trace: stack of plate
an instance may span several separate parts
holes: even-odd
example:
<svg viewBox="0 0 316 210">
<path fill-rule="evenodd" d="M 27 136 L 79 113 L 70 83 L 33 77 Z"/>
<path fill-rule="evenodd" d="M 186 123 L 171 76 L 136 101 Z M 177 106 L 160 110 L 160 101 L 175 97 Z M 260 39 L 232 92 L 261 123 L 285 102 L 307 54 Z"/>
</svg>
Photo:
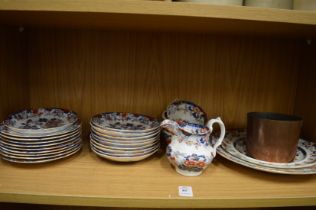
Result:
<svg viewBox="0 0 316 210">
<path fill-rule="evenodd" d="M 3 159 L 11 162 L 22 163 L 39 163 L 48 162 L 67 157 L 79 151 L 81 147 L 81 125 L 76 113 L 57 108 L 45 109 L 47 108 L 41 108 L 39 109 L 25 110 L 12 114 L 4 121 L 0 127 L 0 151 Z"/>
<path fill-rule="evenodd" d="M 316 143 L 311 142 L 301 139 L 299 139 L 296 156 L 292 162 L 288 163 L 280 163 L 270 162 L 259 160 L 253 158 L 247 153 L 246 144 L 246 130 L 231 130 L 226 133 L 226 136 L 221 145 L 217 150 L 218 154 L 219 154 L 225 158 L 236 163 L 250 168 L 267 172 L 285 174 L 301 175 L 308 174 L 316 174 Z"/>
<path fill-rule="evenodd" d="M 159 150 L 159 139 L 160 129 L 158 120 L 147 116 L 129 113 L 110 112 L 99 114 L 93 117 L 90 122 L 91 126 L 90 145 L 93 152 L 102 157 L 108 159 L 115 161 L 125 162 L 138 161 L 147 158 Z"/>
</svg>

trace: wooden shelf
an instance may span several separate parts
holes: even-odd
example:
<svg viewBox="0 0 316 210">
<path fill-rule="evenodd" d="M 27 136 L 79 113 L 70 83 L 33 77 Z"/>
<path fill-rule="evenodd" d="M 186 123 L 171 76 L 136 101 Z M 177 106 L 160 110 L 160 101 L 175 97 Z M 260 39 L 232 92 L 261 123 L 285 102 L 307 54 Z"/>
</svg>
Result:
<svg viewBox="0 0 316 210">
<path fill-rule="evenodd" d="M 5 24 L 41 26 L 90 27 L 88 28 L 101 27 L 116 29 L 151 30 L 202 32 L 246 34 L 275 35 L 284 35 L 306 37 L 314 37 L 316 34 L 316 13 L 311 12 L 288 10 L 276 9 L 256 8 L 241 6 L 223 6 L 177 2 L 129 0 L 103 1 L 105 0 L 80 0 L 72 1 L 54 0 L 50 1 L 32 0 L 18 0 L 12 1 L 0 0 L 0 23 Z"/>
<path fill-rule="evenodd" d="M 204 107 L 210 117 L 221 116 L 228 128 L 237 128 L 246 126 L 245 114 L 249 111 L 271 111 L 304 115 L 303 133 L 307 139 L 316 140 L 315 84 L 315 46 L 313 42 L 309 45 L 295 38 L 316 38 L 316 13 L 300 11 L 232 6 L 221 6 L 161 1 L 121 0 L 49 0 L 0 0 L 0 72 L 1 120 L 10 113 L 27 107 L 54 106 L 69 108 L 80 114 L 86 135 L 89 127 L 88 122 L 92 115 L 105 111 L 127 111 L 159 116 L 168 103 L 176 98 L 191 100 Z M 218 156 L 206 172 L 199 177 L 184 177 L 176 173 L 163 154 L 132 164 L 122 164 L 110 162 L 97 157 L 85 146 L 83 151 L 73 157 L 52 163 L 37 165 L 17 165 L 0 160 L 0 202 L 118 207 L 193 208 L 298 206 L 316 205 L 316 175 L 296 176 L 265 173 L 234 164 Z M 178 197 L 178 186 L 192 186 L 194 198 Z M 16 27 L 30 27 L 23 33 L 17 32 Z M 148 31 L 163 32 L 154 34 Z"/>
<path fill-rule="evenodd" d="M 86 145 L 81 153 L 70 158 L 52 163 L 37 165 L 18 165 L 0 161 L 0 202 L 6 202 L 44 204 L 121 207 L 177 207 L 181 208 L 238 207 L 298 206 L 307 205 L 316 205 L 316 177 L 312 175 L 303 176 L 271 174 L 250 169 L 240 166 L 223 159 L 218 156 L 205 173 L 198 177 L 186 177 L 179 175 L 172 169 L 164 155 L 157 155 L 141 162 L 126 164 L 121 164 L 107 161 L 98 157 L 90 151 Z M 178 196 L 178 186 L 192 186 L 194 197 L 188 198 Z"/>
</svg>

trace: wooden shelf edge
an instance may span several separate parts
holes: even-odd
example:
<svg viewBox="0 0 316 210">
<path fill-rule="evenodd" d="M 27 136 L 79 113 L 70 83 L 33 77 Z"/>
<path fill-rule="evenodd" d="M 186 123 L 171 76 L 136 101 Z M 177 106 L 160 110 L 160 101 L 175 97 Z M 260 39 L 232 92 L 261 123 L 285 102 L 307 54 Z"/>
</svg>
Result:
<svg viewBox="0 0 316 210">
<path fill-rule="evenodd" d="M 21 0 L 12 1 L 0 0 L 0 23 L 5 25 L 12 24 L 21 26 L 26 25 L 81 27 L 120 29 L 162 30 L 167 31 L 212 32 L 244 34 L 262 34 L 260 35 L 281 34 L 300 35 L 306 37 L 312 37 L 316 36 L 316 13 L 312 12 L 277 9 L 258 8 L 241 6 L 230 6 L 199 4 L 180 2 L 148 1 L 143 1 L 139 0 L 131 1 L 122 0 L 112 1 L 94 0 L 88 1 L 84 0 L 70 1 L 54 0 L 50 1 L 30 0 L 25 1 Z"/>
<path fill-rule="evenodd" d="M 180 176 L 170 167 L 166 159 L 161 162 L 162 158 L 158 157 L 133 165 L 127 165 L 123 166 L 109 162 L 99 158 L 90 152 L 86 144 L 82 151 L 77 155 L 64 160 L 58 163 L 45 164 L 45 167 L 38 166 L 33 169 L 28 167 L 15 167 L 5 163 L 1 167 L 2 174 L 0 190 L 0 202 L 59 205 L 110 207 L 159 208 L 230 208 L 263 207 L 308 206 L 316 205 L 316 193 L 308 194 L 304 192 L 300 194 L 284 193 L 278 194 L 275 187 L 268 187 L 263 191 L 268 192 L 276 190 L 273 194 L 260 193 L 256 195 L 247 193 L 240 197 L 236 196 L 236 190 L 243 190 L 244 183 L 251 183 L 251 190 L 256 193 L 256 187 L 260 188 L 264 185 L 252 186 L 265 177 L 268 184 L 272 178 L 277 184 L 280 180 L 285 180 L 285 183 L 291 182 L 291 189 L 296 188 L 295 181 L 302 182 L 295 176 L 276 176 L 248 170 L 237 165 L 232 165 L 235 169 L 223 165 L 219 166 L 215 162 L 208 176 L 206 171 L 204 177 L 192 179 Z M 221 184 L 226 179 L 231 179 L 241 172 L 240 169 L 254 174 L 240 177 L 238 180 L 242 183 L 230 189 L 229 185 L 235 182 L 230 182 L 225 190 Z M 179 197 L 177 193 L 177 186 L 190 184 L 195 191 L 195 197 Z M 129 178 L 125 178 L 126 168 L 130 168 Z M 312 186 L 316 177 L 310 177 Z M 216 179 L 217 187 L 212 183 L 212 179 Z M 146 175 L 138 171 L 146 169 Z M 137 180 L 135 185 L 129 180 Z M 210 187 L 205 187 L 205 183 L 210 183 Z M 158 176 L 152 180 L 153 173 Z M 89 186 L 84 191 L 82 186 Z M 162 193 L 155 194 L 156 189 Z M 231 173 L 225 176 L 228 169 Z M 211 195 L 203 195 L 203 191 Z M 302 192 L 302 185 L 298 190 Z M 34 174 L 40 177 L 35 179 Z M 147 192 L 152 195 L 147 197 Z M 171 175 L 167 174 L 170 169 Z M 66 174 L 61 176 L 55 174 Z M 252 180 L 253 175 L 257 177 Z M 117 177 L 121 179 L 118 183 Z M 162 188 L 159 184 L 166 186 Z M 282 187 L 282 182 L 278 186 Z M 95 190 L 95 186 L 100 187 Z M 93 185 L 84 185 L 88 183 Z M 217 196 L 218 190 L 220 195 Z"/>
<path fill-rule="evenodd" d="M 180 2 L 148 1 L 135 0 L 135 1 L 118 0 L 114 1 L 92 0 L 89 1 L 85 0 L 69 1 L 57 0 L 45 1 L 45 2 L 38 0 L 16 0 L 14 1 L 0 0 L 0 11 L 30 11 L 53 12 L 71 12 L 94 13 L 113 13 L 130 14 L 151 15 L 174 16 L 181 16 L 205 18 L 217 18 L 226 19 L 247 20 L 256 21 L 279 22 L 298 24 L 316 25 L 316 13 L 314 12 L 279 9 L 261 8 L 241 6 L 226 6 L 218 5 L 196 4 Z"/>
<path fill-rule="evenodd" d="M 312 206 L 316 205 L 316 201 L 315 197 L 297 198 L 290 198 L 246 199 L 192 199 L 188 198 L 178 199 L 147 199 L 113 198 L 91 197 L 64 196 L 42 195 L 11 194 L 0 194 L 0 202 L 15 203 L 41 204 L 48 205 L 62 205 L 83 206 L 106 207 L 114 207 L 149 208 L 233 208 L 243 208 L 266 207 L 276 207 L 299 206 Z"/>
</svg>

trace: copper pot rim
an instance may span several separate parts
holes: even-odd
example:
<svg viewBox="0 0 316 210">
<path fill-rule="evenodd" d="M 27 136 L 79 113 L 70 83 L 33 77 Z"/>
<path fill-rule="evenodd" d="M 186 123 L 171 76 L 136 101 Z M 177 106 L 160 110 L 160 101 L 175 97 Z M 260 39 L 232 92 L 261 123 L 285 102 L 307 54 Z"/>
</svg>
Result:
<svg viewBox="0 0 316 210">
<path fill-rule="evenodd" d="M 263 120 L 279 122 L 299 122 L 303 121 L 302 117 L 295 115 L 284 114 L 275 112 L 248 112 L 247 115 L 248 119 L 249 118 L 260 120 Z"/>
</svg>

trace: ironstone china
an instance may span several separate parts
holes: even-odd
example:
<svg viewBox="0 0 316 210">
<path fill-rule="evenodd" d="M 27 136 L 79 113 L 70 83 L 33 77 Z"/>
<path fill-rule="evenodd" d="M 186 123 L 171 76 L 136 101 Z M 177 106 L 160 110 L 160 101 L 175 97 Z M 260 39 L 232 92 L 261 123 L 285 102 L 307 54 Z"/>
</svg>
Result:
<svg viewBox="0 0 316 210">
<path fill-rule="evenodd" d="M 227 132 L 227 134 L 223 141 L 221 146 L 217 150 L 218 154 L 229 160 L 241 165 L 258 170 L 274 173 L 285 174 L 301 175 L 308 174 L 316 174 L 316 144 L 302 139 L 300 139 L 298 145 L 296 155 L 293 161 L 288 163 L 280 163 L 264 161 L 252 158 L 248 153 L 246 149 L 246 130 L 232 130 Z"/>
<path fill-rule="evenodd" d="M 99 156 L 109 160 L 121 162 L 133 162 L 142 160 L 152 155 L 158 151 L 160 146 L 159 136 L 160 138 L 160 124 L 157 119 L 147 116 L 139 114 L 116 112 L 106 112 L 93 116 L 90 122 L 91 127 L 90 142 L 90 146 L 92 151 Z"/>
<path fill-rule="evenodd" d="M 53 161 L 71 156 L 80 150 L 82 145 L 81 132 L 81 123 L 76 113 L 58 108 L 41 108 L 37 109 L 28 109 L 9 115 L 0 126 L 0 151 L 2 159 L 10 162 L 31 164 L 36 163 L 41 163 Z"/>
<path fill-rule="evenodd" d="M 175 100 L 167 106 L 166 110 L 162 113 L 162 119 L 165 120 L 167 119 L 175 121 L 183 121 L 189 123 L 201 125 L 205 125 L 207 122 L 207 115 L 205 111 L 198 105 L 190 101 L 182 100 Z M 162 127 L 161 134 L 163 142 L 168 144 L 171 142 L 171 138 L 172 134 L 168 131 Z"/>
</svg>

